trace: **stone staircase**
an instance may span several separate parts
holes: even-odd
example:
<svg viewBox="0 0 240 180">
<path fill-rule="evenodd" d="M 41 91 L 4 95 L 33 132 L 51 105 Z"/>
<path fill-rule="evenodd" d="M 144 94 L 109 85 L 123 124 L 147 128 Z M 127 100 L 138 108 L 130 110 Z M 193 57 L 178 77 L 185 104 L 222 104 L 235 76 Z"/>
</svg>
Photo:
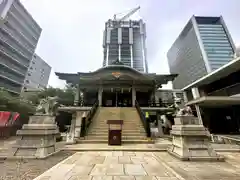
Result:
<svg viewBox="0 0 240 180">
<path fill-rule="evenodd" d="M 108 127 L 107 120 L 122 120 L 124 121 L 122 134 L 122 142 L 125 143 L 152 143 L 152 141 L 147 140 L 146 133 L 136 108 L 130 107 L 99 107 L 94 116 L 87 135 L 84 140 L 80 140 L 82 144 L 83 143 L 107 143 L 108 141 Z"/>
</svg>

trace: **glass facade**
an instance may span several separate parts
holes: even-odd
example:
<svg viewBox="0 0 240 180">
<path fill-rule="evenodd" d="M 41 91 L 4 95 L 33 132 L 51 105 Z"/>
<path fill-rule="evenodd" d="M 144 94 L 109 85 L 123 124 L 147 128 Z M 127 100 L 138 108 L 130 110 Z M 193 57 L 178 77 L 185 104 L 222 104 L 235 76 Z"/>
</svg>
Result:
<svg viewBox="0 0 240 180">
<path fill-rule="evenodd" d="M 103 62 L 103 66 L 107 66 L 112 64 L 118 59 L 122 63 L 127 66 L 129 66 L 141 72 L 148 73 L 148 66 L 146 58 L 146 50 L 145 43 L 146 35 L 145 24 L 142 20 L 136 21 L 123 21 L 121 22 L 109 20 L 106 24 L 103 39 L 104 57 Z M 118 26 L 114 25 L 118 22 Z"/>
<path fill-rule="evenodd" d="M 199 17 L 193 16 L 183 30 L 168 52 L 168 60 L 171 73 L 176 73 L 180 75 L 176 78 L 173 83 L 173 87 L 179 89 L 183 88 L 209 73 L 221 67 L 226 64 L 233 59 L 235 50 L 233 43 L 225 25 L 223 21 L 222 17 Z"/>
<path fill-rule="evenodd" d="M 220 24 L 198 24 L 198 27 L 200 34 L 204 47 L 205 52 L 206 52 L 210 67 L 213 72 L 215 70 L 226 64 L 233 59 L 234 54 L 234 50 L 233 49 L 226 33 L 222 25 Z"/>
<path fill-rule="evenodd" d="M 184 87 L 198 79 L 207 74 L 207 70 L 206 68 L 198 41 L 197 36 L 192 23 L 190 21 L 183 30 L 181 34 L 180 34 L 178 38 L 170 49 L 167 54 L 169 66 L 170 68 L 170 73 L 172 74 L 176 73 L 178 75 L 173 82 L 173 88 L 176 89 L 180 89 Z"/>
</svg>

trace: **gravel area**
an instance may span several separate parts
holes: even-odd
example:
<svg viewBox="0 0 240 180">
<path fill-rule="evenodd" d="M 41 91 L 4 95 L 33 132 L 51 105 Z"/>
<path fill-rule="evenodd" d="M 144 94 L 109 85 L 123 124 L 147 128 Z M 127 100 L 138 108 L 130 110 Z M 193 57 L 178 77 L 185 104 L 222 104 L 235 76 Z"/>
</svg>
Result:
<svg viewBox="0 0 240 180">
<path fill-rule="evenodd" d="M 31 180 L 38 176 L 61 161 L 74 154 L 74 152 L 65 151 L 61 151 L 46 159 L 41 160 L 37 159 L 32 159 L 14 160 L 12 159 L 0 160 L 0 180 Z"/>
</svg>

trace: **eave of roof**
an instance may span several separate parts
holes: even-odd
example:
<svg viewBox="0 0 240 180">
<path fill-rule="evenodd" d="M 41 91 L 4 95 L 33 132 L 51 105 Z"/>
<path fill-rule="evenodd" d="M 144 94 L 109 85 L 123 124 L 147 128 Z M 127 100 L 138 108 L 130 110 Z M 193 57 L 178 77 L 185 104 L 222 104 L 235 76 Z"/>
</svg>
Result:
<svg viewBox="0 0 240 180">
<path fill-rule="evenodd" d="M 81 77 L 82 78 L 86 79 L 86 80 L 93 77 L 94 76 L 98 76 L 98 73 L 100 73 L 106 70 L 109 70 L 117 68 L 122 68 L 118 70 L 129 70 L 134 73 L 135 73 L 140 76 L 141 76 L 145 79 L 151 81 L 155 81 L 156 84 L 166 84 L 170 81 L 173 81 L 177 76 L 177 74 L 165 74 L 147 73 L 142 73 L 130 67 L 121 65 L 112 65 L 110 66 L 104 67 L 97 70 L 93 72 L 87 72 L 69 73 L 65 73 L 55 72 L 55 74 L 60 78 L 58 79 L 64 80 L 68 83 L 79 83 L 76 81 L 79 81 Z"/>
<path fill-rule="evenodd" d="M 186 106 L 191 105 L 197 104 L 201 106 L 215 106 L 213 107 L 217 106 L 232 105 L 240 105 L 240 97 L 236 97 L 222 96 L 204 96 L 199 98 L 198 98 L 188 102 L 187 104 L 186 102 Z"/>
</svg>

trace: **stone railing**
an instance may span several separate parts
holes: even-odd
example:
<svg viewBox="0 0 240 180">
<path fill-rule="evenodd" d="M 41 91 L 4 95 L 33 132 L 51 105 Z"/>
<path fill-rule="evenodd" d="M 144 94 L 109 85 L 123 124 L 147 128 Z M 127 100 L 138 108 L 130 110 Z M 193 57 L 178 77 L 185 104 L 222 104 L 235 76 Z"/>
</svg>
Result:
<svg viewBox="0 0 240 180">
<path fill-rule="evenodd" d="M 93 117 L 98 107 L 98 100 L 96 100 L 96 101 L 89 112 L 88 112 L 87 116 L 82 118 L 81 130 L 80 137 L 82 137 L 86 136 L 87 132 L 87 131 L 89 127 L 92 122 Z"/>
<path fill-rule="evenodd" d="M 135 102 L 135 106 L 139 114 L 141 120 L 143 124 L 145 130 L 147 134 L 147 137 L 150 137 L 151 136 L 150 127 L 150 121 L 149 123 L 145 117 L 145 114 L 144 113 L 141 109 L 138 102 L 137 103 L 137 99 Z"/>
</svg>

